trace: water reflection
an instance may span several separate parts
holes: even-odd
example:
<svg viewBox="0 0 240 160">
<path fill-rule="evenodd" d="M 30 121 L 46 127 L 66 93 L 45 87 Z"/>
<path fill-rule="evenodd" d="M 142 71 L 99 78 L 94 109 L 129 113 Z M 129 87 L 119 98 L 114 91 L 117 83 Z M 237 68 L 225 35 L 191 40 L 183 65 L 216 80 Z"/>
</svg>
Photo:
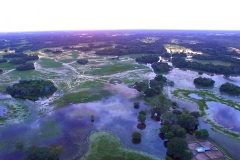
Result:
<svg viewBox="0 0 240 160">
<path fill-rule="evenodd" d="M 200 100 L 203 99 L 203 98 L 194 93 L 192 93 L 188 95 L 189 97 Z"/>
<path fill-rule="evenodd" d="M 216 122 L 221 125 L 225 127 L 225 128 L 229 128 L 230 130 L 240 132 L 240 111 L 237 110 L 231 107 L 226 105 L 219 102 L 208 102 L 206 103 L 209 108 L 210 113 L 213 117 Z"/>
</svg>

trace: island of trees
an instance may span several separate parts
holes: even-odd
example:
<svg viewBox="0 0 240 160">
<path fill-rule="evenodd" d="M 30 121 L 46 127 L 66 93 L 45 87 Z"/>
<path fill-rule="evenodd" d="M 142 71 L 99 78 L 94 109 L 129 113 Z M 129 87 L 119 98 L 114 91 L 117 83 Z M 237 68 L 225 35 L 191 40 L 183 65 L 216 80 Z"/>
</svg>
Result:
<svg viewBox="0 0 240 160">
<path fill-rule="evenodd" d="M 194 79 L 194 84 L 204 87 L 212 87 L 214 85 L 215 81 L 210 78 L 200 77 Z"/>
<path fill-rule="evenodd" d="M 17 71 L 21 71 L 30 70 L 34 70 L 35 68 L 33 63 L 25 63 L 27 64 L 22 64 L 17 67 L 16 68 Z"/>
<path fill-rule="evenodd" d="M 143 63 L 147 64 L 148 63 L 158 62 L 159 61 L 159 57 L 155 55 L 146 55 L 148 56 L 144 56 L 136 58 L 136 62 Z"/>
<path fill-rule="evenodd" d="M 240 87 L 231 83 L 227 82 L 228 83 L 225 83 L 220 86 L 220 91 L 225 92 L 232 95 L 240 95 Z"/>
<path fill-rule="evenodd" d="M 17 98 L 27 99 L 32 100 L 36 100 L 40 97 L 42 97 L 51 96 L 57 89 L 54 85 L 52 81 L 46 80 L 20 80 L 19 83 L 16 83 L 11 86 L 9 86 L 6 88 L 6 92 L 12 96 L 12 97 Z"/>
<path fill-rule="evenodd" d="M 88 59 L 78 59 L 77 62 L 79 64 L 87 64 L 88 63 Z"/>
</svg>

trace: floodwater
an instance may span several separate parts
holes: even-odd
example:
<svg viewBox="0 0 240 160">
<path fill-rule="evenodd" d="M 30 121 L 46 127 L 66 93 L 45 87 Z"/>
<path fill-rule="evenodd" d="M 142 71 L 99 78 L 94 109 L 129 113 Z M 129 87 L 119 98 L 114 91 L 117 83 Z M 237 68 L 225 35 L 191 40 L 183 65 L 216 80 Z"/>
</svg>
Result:
<svg viewBox="0 0 240 160">
<path fill-rule="evenodd" d="M 110 88 L 119 93 L 109 98 L 94 102 L 74 104 L 48 113 L 34 120 L 34 116 L 16 125 L 8 125 L 1 129 L 1 138 L 4 140 L 0 145 L 4 145 L 4 149 L 0 152 L 0 159 L 10 159 L 8 158 L 17 159 L 23 159 L 23 152 L 14 149 L 14 142 L 19 141 L 23 141 L 26 147 L 34 144 L 43 146 L 48 145 L 60 145 L 64 152 L 60 155 L 60 159 L 79 159 L 87 152 L 89 144 L 87 140 L 91 132 L 98 130 L 102 130 L 109 131 L 119 136 L 124 146 L 146 152 L 160 158 L 164 158 L 165 156 L 166 149 L 163 145 L 163 140 L 157 135 L 159 134 L 160 122 L 153 121 L 150 117 L 150 113 L 147 114 L 146 129 L 142 130 L 137 128 L 138 121 L 137 120 L 138 112 L 141 110 L 151 110 L 150 106 L 145 105 L 143 100 L 139 100 L 135 99 L 139 96 L 139 92 L 122 84 L 115 84 L 117 85 L 108 84 L 105 88 Z M 135 131 L 142 133 L 142 140 L 140 144 L 133 144 L 131 134 Z M 140 108 L 136 109 L 132 106 L 135 101 L 140 102 Z M 91 122 L 91 115 L 94 115 L 94 122 Z"/>
<path fill-rule="evenodd" d="M 209 111 L 211 115 L 214 119 L 214 121 L 226 128 L 231 129 L 229 130 L 240 132 L 240 111 L 219 102 L 208 102 L 206 103 L 209 109 Z"/>
<path fill-rule="evenodd" d="M 202 97 L 194 93 L 192 93 L 188 95 L 189 97 L 199 100 L 204 99 Z"/>
</svg>

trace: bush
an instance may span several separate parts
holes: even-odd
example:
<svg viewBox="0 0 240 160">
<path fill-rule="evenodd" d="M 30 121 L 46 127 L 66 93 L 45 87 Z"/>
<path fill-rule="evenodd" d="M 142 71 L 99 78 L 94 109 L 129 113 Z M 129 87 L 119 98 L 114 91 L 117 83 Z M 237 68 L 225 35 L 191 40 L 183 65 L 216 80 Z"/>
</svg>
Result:
<svg viewBox="0 0 240 160">
<path fill-rule="evenodd" d="M 132 134 L 132 138 L 135 139 L 141 139 L 141 133 L 137 132 L 133 132 Z"/>
<path fill-rule="evenodd" d="M 236 95 L 240 95 L 240 87 L 231 83 L 228 82 L 223 84 L 220 86 L 220 91 L 225 92 L 229 94 Z"/>
<path fill-rule="evenodd" d="M 196 138 L 201 139 L 207 139 L 209 135 L 208 131 L 205 129 L 201 130 L 196 130 L 195 133 Z"/>
<path fill-rule="evenodd" d="M 200 77 L 194 79 L 194 84 L 196 84 L 200 86 L 207 87 L 213 86 L 215 82 L 215 81 L 209 78 L 205 78 L 204 76 L 204 78 Z"/>
<path fill-rule="evenodd" d="M 168 130 L 168 126 L 166 125 L 162 125 L 160 129 L 160 132 L 163 133 L 167 132 Z"/>
<path fill-rule="evenodd" d="M 77 62 L 79 64 L 87 64 L 88 63 L 88 59 L 78 59 Z"/>
<path fill-rule="evenodd" d="M 171 155 L 175 158 L 180 158 L 186 160 L 191 160 L 193 156 L 192 152 L 189 150 L 188 145 L 186 141 L 184 139 L 175 137 L 171 140 L 170 141 L 167 145 L 167 154 Z"/>
<path fill-rule="evenodd" d="M 170 132 L 169 132 L 165 134 L 164 138 L 168 139 L 172 139 L 174 137 L 174 133 Z"/>
</svg>

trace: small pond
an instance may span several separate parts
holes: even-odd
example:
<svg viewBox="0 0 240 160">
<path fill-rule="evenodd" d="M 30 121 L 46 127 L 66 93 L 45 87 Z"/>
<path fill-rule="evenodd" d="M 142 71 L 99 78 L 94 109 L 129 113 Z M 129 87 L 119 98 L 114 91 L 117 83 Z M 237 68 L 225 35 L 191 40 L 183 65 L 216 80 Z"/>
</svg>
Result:
<svg viewBox="0 0 240 160">
<path fill-rule="evenodd" d="M 226 105 L 219 102 L 208 102 L 206 103 L 209 109 L 210 113 L 213 117 L 216 122 L 226 128 L 231 129 L 229 130 L 240 132 L 240 111 L 237 110 L 231 107 Z"/>
<path fill-rule="evenodd" d="M 200 100 L 203 99 L 203 98 L 198 95 L 194 93 L 192 93 L 188 95 L 189 97 Z"/>
</svg>

